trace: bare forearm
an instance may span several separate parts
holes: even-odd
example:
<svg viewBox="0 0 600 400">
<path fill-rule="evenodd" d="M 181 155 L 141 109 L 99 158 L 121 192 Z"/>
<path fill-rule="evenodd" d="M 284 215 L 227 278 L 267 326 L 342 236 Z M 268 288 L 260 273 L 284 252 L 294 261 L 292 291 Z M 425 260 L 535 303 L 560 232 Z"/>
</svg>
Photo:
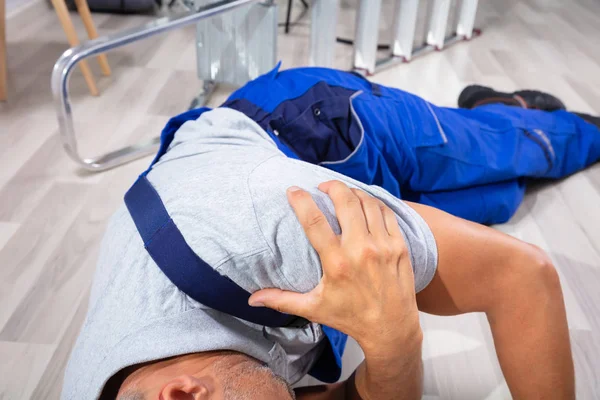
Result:
<svg viewBox="0 0 600 400">
<path fill-rule="evenodd" d="M 391 347 L 384 344 L 375 352 L 365 350 L 365 359 L 350 378 L 344 382 L 331 385 L 325 385 L 295 389 L 298 400 L 377 400 L 420 399 L 422 395 L 423 372 L 421 355 L 422 337 L 420 329 L 412 339 L 403 341 L 396 346 Z"/>
<path fill-rule="evenodd" d="M 348 396 L 346 400 L 373 400 L 420 399 L 422 394 L 423 371 L 421 355 L 422 341 L 422 334 L 420 328 L 401 344 L 391 349 L 386 346 L 373 350 L 365 350 L 365 361 L 360 365 L 355 373 L 354 382 L 356 390 L 352 396 Z"/>
<path fill-rule="evenodd" d="M 569 336 L 563 299 L 558 282 L 554 282 L 555 288 L 529 288 L 526 293 L 506 300 L 502 305 L 487 313 L 492 331 L 499 360 L 505 377 L 514 399 L 575 399 L 574 375 Z M 550 282 L 539 282 L 540 286 L 549 286 Z"/>
<path fill-rule="evenodd" d="M 491 325 L 499 361 L 513 397 L 517 399 L 573 399 L 575 392 L 573 365 L 562 293 L 558 276 L 547 256 L 542 250 L 488 227 L 462 220 L 430 207 L 410 203 L 412 207 L 424 218 L 435 236 L 438 249 L 438 268 L 432 281 L 417 297 L 419 310 L 438 315 L 454 315 L 472 312 L 485 312 Z"/>
</svg>

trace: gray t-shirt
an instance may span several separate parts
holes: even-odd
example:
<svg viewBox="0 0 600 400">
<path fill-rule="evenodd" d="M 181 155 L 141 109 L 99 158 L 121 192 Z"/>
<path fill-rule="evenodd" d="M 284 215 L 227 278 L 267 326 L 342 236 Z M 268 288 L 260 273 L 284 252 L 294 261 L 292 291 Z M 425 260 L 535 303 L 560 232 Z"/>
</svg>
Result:
<svg viewBox="0 0 600 400">
<path fill-rule="evenodd" d="M 204 113 L 198 120 L 186 122 L 178 131 L 168 151 L 153 168 L 148 177 L 188 244 L 203 260 L 250 292 L 269 287 L 305 292 L 318 285 L 322 272 L 318 256 L 308 241 L 286 198 L 286 188 L 295 185 L 310 191 L 335 231 L 340 232 L 331 201 L 315 187 L 325 180 L 338 179 L 378 197 L 394 210 L 407 244 L 415 274 L 416 291 L 422 290 L 432 279 L 437 265 L 437 249 L 432 233 L 421 217 L 408 206 L 379 187 L 366 185 L 321 167 L 288 158 L 281 153 L 267 133 L 245 115 L 231 109 L 221 108 Z M 237 319 L 208 308 L 188 297 L 170 282 L 150 257 L 126 209 L 123 205 L 110 220 L 103 242 L 93 283 L 88 313 L 67 367 L 62 399 L 97 399 L 109 378 L 127 366 L 183 354 L 221 349 L 241 351 L 264 362 L 292 384 L 308 372 L 322 350 L 324 335 L 319 324 L 310 324 L 304 328 L 268 328 Z"/>
</svg>

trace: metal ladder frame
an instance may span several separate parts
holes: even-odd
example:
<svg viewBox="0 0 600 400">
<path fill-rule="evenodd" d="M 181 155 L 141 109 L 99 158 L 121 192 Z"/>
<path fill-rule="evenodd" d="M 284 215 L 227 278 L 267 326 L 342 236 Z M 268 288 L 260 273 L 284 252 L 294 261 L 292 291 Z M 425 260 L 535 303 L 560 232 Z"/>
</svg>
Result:
<svg viewBox="0 0 600 400">
<path fill-rule="evenodd" d="M 91 171 L 103 171 L 123 164 L 156 152 L 160 141 L 160 136 L 155 138 L 108 152 L 99 156 L 91 158 L 84 158 L 79 153 L 73 119 L 71 104 L 69 98 L 68 85 L 71 74 L 76 65 L 87 58 L 141 40 L 195 23 L 201 20 L 253 3 L 258 3 L 262 0 L 224 0 L 217 3 L 175 16 L 160 18 L 141 26 L 88 41 L 81 45 L 69 49 L 63 53 L 54 66 L 51 81 L 53 96 L 58 119 L 61 141 L 68 155 L 77 163 L 84 168 Z M 210 91 L 210 81 L 205 89 Z"/>
<path fill-rule="evenodd" d="M 431 0 L 429 12 L 427 37 L 423 46 L 413 49 L 414 35 L 416 26 L 419 0 L 396 0 L 394 16 L 393 37 L 390 55 L 383 59 L 377 60 L 377 48 L 379 24 L 382 0 L 361 0 L 357 16 L 354 61 L 354 69 L 359 72 L 371 75 L 384 69 L 408 61 L 416 57 L 432 51 L 437 51 L 456 43 L 479 35 L 480 31 L 474 28 L 478 0 L 462 0 L 460 6 L 456 33 L 449 37 L 445 36 L 449 16 L 451 0 Z"/>
<path fill-rule="evenodd" d="M 313 0 L 312 4 L 311 17 L 310 57 L 309 64 L 315 66 L 331 67 L 333 64 L 334 52 L 336 41 L 336 29 L 339 5 L 339 0 Z"/>
</svg>

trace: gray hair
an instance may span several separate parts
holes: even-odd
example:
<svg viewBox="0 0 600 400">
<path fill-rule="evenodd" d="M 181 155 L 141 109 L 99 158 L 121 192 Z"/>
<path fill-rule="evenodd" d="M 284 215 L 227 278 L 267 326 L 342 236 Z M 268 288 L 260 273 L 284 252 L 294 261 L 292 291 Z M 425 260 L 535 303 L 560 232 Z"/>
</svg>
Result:
<svg viewBox="0 0 600 400">
<path fill-rule="evenodd" d="M 224 359 L 223 361 L 217 361 L 213 366 L 216 374 L 220 376 L 223 385 L 224 397 L 227 400 L 257 400 L 258 392 L 261 386 L 265 384 L 265 379 L 269 380 L 273 385 L 281 390 L 286 391 L 289 396 L 289 400 L 296 400 L 295 393 L 286 380 L 274 373 L 270 368 L 255 360 L 251 363 L 247 363 L 239 367 L 232 371 L 227 363 Z M 254 384 L 250 385 L 246 385 L 241 382 L 243 377 L 248 378 L 250 375 L 254 378 Z"/>
<path fill-rule="evenodd" d="M 138 391 L 134 390 L 127 390 L 127 391 L 120 395 L 116 400 L 145 400 L 145 398 L 144 394 Z"/>
<path fill-rule="evenodd" d="M 281 390 L 287 391 L 290 400 L 296 400 L 295 393 L 286 380 L 276 374 L 268 367 L 256 361 L 246 364 L 232 372 L 227 362 L 223 361 L 217 361 L 213 366 L 217 375 L 219 375 L 222 381 L 225 399 L 228 400 L 257 400 L 257 389 L 264 383 L 264 379 L 270 380 L 273 384 Z M 118 396 L 116 400 L 146 400 L 145 395 L 141 392 L 134 385 Z M 252 374 L 256 380 L 253 385 L 240 387 L 240 383 L 241 378 Z"/>
</svg>

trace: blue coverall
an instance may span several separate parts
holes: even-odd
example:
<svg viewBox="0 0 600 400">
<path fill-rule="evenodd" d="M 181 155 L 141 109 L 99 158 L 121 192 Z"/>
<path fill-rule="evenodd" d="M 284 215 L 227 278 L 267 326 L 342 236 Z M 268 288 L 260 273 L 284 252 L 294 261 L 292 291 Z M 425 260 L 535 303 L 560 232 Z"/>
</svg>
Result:
<svg viewBox="0 0 600 400">
<path fill-rule="evenodd" d="M 506 222 L 514 213 L 523 199 L 526 178 L 561 178 L 600 160 L 600 129 L 568 111 L 547 112 L 497 104 L 485 105 L 472 110 L 438 107 L 410 93 L 374 84 L 354 73 L 322 68 L 302 68 L 280 71 L 278 65 L 274 70 L 252 81 L 233 93 L 222 106 L 237 109 L 253 119 L 267 131 L 285 154 L 331 169 L 368 184 L 381 186 L 397 197 L 433 206 L 468 220 L 488 224 Z M 189 111 L 171 120 L 163 133 L 163 146 L 169 142 L 176 129 L 187 119 L 197 118 L 206 108 Z"/>
</svg>

